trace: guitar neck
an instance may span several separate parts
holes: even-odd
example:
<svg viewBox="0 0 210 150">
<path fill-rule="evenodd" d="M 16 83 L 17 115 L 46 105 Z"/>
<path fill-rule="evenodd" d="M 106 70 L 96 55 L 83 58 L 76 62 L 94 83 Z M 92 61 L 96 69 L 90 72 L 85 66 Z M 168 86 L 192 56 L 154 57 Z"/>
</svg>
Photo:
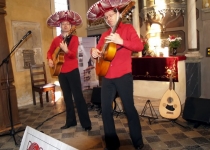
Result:
<svg viewBox="0 0 210 150">
<path fill-rule="evenodd" d="M 64 37 L 63 42 L 66 43 L 68 41 L 66 41 L 68 37 L 72 36 L 70 35 L 68 35 Z"/>
<path fill-rule="evenodd" d="M 117 22 L 113 28 L 111 33 L 115 33 L 118 27 L 121 20 L 121 17 L 120 17 Z"/>
<path fill-rule="evenodd" d="M 173 88 L 173 76 L 172 78 L 173 75 L 173 71 L 170 76 L 169 82 L 170 81 L 169 85 L 169 89 L 172 90 Z"/>
<path fill-rule="evenodd" d="M 73 36 L 71 35 L 75 32 L 76 28 L 77 27 L 73 26 L 72 27 L 66 36 L 64 37 L 63 42 L 66 43 L 67 38 Z"/>
<path fill-rule="evenodd" d="M 111 33 L 115 33 L 118 27 L 121 20 L 121 17 L 118 20 L 114 27 L 112 28 L 112 32 Z M 110 44 L 105 42 L 105 44 L 103 45 L 103 47 L 102 47 L 102 53 L 104 53 L 107 48 L 107 46 Z M 106 40 L 106 41 L 108 41 Z"/>
<path fill-rule="evenodd" d="M 118 27 L 120 22 L 121 22 L 123 16 L 132 9 L 134 8 L 135 2 L 133 1 L 131 1 L 126 7 L 120 15 L 119 13 L 119 17 L 115 25 L 112 29 L 112 32 L 110 33 L 115 33 Z M 106 43 L 107 41 L 106 39 L 105 43 L 102 48 L 102 55 L 104 53 L 106 49 L 109 44 L 110 43 Z"/>
</svg>

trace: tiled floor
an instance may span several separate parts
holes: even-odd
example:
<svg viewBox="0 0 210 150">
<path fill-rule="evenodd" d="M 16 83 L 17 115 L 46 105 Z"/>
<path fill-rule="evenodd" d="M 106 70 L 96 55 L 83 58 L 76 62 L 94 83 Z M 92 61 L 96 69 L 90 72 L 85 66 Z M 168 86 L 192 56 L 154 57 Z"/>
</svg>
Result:
<svg viewBox="0 0 210 150">
<path fill-rule="evenodd" d="M 31 126 L 31 127 L 65 143 L 80 150 L 103 150 L 105 146 L 103 135 L 103 125 L 101 117 L 95 107 L 89 107 L 89 112 L 91 119 L 93 127 L 91 131 L 87 132 L 83 129 L 78 121 L 77 126 L 64 130 L 60 130 L 60 128 L 65 122 L 65 110 L 63 101 L 61 98 L 54 107 L 51 103 L 45 103 L 43 108 L 41 108 L 38 103 L 36 106 L 30 105 L 19 108 L 19 114 L 21 122 L 23 125 L 22 127 L 16 130 L 15 138 L 18 144 L 20 144 L 21 139 L 24 133 L 24 128 L 27 126 Z M 185 126 L 185 127 L 180 126 L 173 122 L 166 120 L 157 119 L 153 120 L 151 124 L 149 123 L 148 118 L 140 116 L 143 138 L 145 145 L 144 150 L 210 150 L 210 126 L 202 124 L 198 128 L 194 128 L 194 123 L 186 122 L 181 116 L 176 120 L 181 124 Z M 129 131 L 127 121 L 125 115 L 121 113 L 118 117 L 115 112 L 114 118 L 116 124 L 116 128 L 121 144 L 120 150 L 134 150 L 131 141 L 129 137 Z M 8 135 L 9 136 L 0 136 L 0 150 L 18 150 L 20 146 L 15 146 L 14 140 L 12 136 Z M 23 131 L 18 133 L 22 129 Z"/>
</svg>

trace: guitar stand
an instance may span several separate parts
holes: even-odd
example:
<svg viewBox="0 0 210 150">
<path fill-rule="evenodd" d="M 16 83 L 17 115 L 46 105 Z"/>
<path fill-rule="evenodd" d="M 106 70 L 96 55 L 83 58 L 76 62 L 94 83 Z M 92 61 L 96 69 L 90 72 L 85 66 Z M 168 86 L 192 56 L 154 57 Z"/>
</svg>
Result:
<svg viewBox="0 0 210 150">
<path fill-rule="evenodd" d="M 124 110 L 120 108 L 120 107 L 116 101 L 115 98 L 113 101 L 115 105 L 113 111 L 114 115 L 116 115 L 116 119 L 119 115 L 124 114 Z M 118 108 L 118 111 L 115 109 Z"/>
<path fill-rule="evenodd" d="M 142 117 L 147 117 L 150 125 L 151 125 L 151 118 L 154 122 L 155 119 L 158 119 L 158 117 L 152 105 L 150 100 L 147 100 L 147 101 L 140 115 Z M 145 114 L 147 109 L 149 108 L 150 112 L 151 115 L 149 115 Z"/>
<path fill-rule="evenodd" d="M 175 121 L 178 119 L 172 119 L 170 120 L 173 124 L 174 123 L 184 128 L 189 128 Z"/>
<path fill-rule="evenodd" d="M 99 118 L 100 117 L 102 113 L 102 109 L 101 106 L 98 106 L 95 110 L 97 111 L 97 115 L 93 116 L 96 118 Z"/>
<path fill-rule="evenodd" d="M 184 128 L 190 128 L 188 127 L 183 125 L 175 121 L 178 119 L 168 119 L 164 118 L 166 119 L 160 119 L 156 120 L 160 122 L 160 121 L 164 122 L 168 122 L 169 121 L 174 124 L 174 123 Z"/>
</svg>

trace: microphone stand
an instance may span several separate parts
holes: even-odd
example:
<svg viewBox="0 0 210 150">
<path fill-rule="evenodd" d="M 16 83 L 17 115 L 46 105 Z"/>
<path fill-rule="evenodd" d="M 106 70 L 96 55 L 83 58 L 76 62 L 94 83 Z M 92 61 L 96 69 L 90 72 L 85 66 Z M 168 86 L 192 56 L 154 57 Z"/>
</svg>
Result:
<svg viewBox="0 0 210 150">
<path fill-rule="evenodd" d="M 13 120 L 12 111 L 11 104 L 10 89 L 9 76 L 9 72 L 8 68 L 9 60 L 10 56 L 21 43 L 25 38 L 23 38 L 13 47 L 12 51 L 9 54 L 4 60 L 3 58 L 2 64 L 1 62 L 0 67 L 4 64 L 6 64 L 6 77 L 7 89 L 6 87 L 7 93 L 7 97 L 9 104 L 9 111 L 10 123 L 11 127 L 10 134 L 8 134 L 0 135 L 0 136 L 11 135 L 13 138 L 16 146 L 17 145 L 18 145 L 16 140 L 15 135 L 16 134 L 14 128 Z"/>
</svg>

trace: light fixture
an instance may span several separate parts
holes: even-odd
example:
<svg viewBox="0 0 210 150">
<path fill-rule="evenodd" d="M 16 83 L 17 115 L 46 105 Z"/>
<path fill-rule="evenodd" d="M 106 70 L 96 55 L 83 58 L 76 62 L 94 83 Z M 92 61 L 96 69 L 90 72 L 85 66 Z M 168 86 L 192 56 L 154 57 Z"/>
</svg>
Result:
<svg viewBox="0 0 210 150">
<path fill-rule="evenodd" d="M 208 0 L 206 0 L 205 5 L 206 9 L 207 8 L 209 7 L 209 3 Z"/>
<path fill-rule="evenodd" d="M 163 19 L 164 16 L 165 18 L 166 13 L 169 12 L 171 13 L 171 16 L 178 16 L 178 14 L 182 14 L 184 15 L 186 7 L 186 3 L 185 0 L 181 0 L 174 2 L 174 0 L 170 0 L 169 4 L 168 2 L 167 4 L 166 2 L 162 0 L 163 1 L 158 1 L 158 3 L 155 2 L 155 0 L 153 5 L 147 6 L 146 1 L 144 0 L 143 3 L 143 9 L 141 10 L 141 14 L 145 21 L 148 20 L 148 16 L 149 17 L 154 20 L 157 15 L 161 15 Z"/>
</svg>

